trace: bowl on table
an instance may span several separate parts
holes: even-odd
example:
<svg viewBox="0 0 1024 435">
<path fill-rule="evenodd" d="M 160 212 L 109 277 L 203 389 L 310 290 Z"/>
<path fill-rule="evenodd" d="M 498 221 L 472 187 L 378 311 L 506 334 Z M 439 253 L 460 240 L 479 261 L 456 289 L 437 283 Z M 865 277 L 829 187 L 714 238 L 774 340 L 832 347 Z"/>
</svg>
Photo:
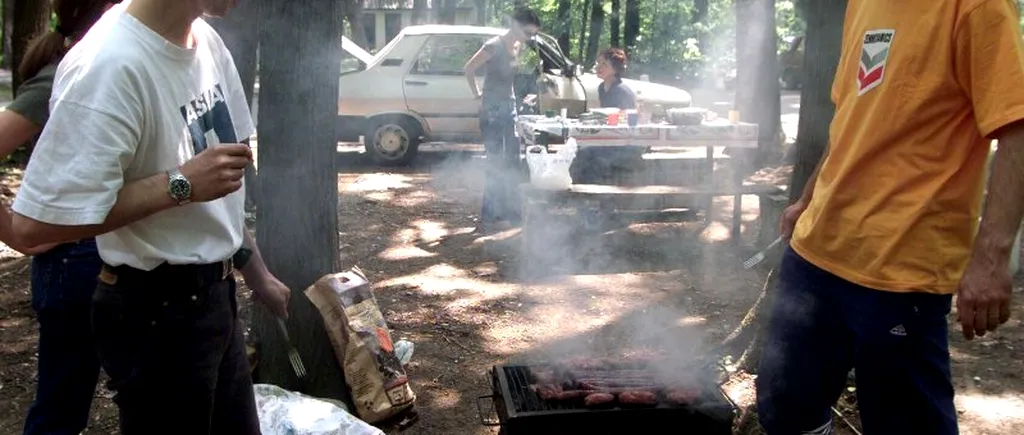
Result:
<svg viewBox="0 0 1024 435">
<path fill-rule="evenodd" d="M 692 108 L 675 108 L 667 110 L 668 119 L 671 124 L 679 126 L 698 125 L 702 124 L 707 117 L 708 109 L 691 107 Z"/>
</svg>

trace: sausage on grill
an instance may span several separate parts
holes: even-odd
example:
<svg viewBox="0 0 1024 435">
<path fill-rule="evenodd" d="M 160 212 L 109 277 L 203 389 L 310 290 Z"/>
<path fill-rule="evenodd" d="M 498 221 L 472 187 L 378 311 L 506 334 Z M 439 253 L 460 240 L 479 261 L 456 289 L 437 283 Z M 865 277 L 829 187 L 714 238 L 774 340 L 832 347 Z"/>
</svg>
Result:
<svg viewBox="0 0 1024 435">
<path fill-rule="evenodd" d="M 625 391 L 618 394 L 619 401 L 624 404 L 637 405 L 653 405 L 657 404 L 657 396 L 654 392 L 638 390 L 639 391 Z"/>
<path fill-rule="evenodd" d="M 615 399 L 615 395 L 608 393 L 591 393 L 584 398 L 584 402 L 585 406 L 590 407 L 595 407 L 604 405 L 612 403 Z"/>
</svg>

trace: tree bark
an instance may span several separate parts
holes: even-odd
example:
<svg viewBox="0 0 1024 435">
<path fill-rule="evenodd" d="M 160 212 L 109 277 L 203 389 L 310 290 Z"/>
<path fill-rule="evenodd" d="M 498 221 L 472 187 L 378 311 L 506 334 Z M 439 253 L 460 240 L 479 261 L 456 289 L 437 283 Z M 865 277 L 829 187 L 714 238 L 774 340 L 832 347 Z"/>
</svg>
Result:
<svg viewBox="0 0 1024 435">
<path fill-rule="evenodd" d="M 806 3 L 807 26 L 805 43 L 814 44 L 806 46 L 804 63 L 805 85 L 802 91 L 797 148 L 798 158 L 791 183 L 801 189 L 790 189 L 790 202 L 797 200 L 821 156 L 828 136 L 828 131 L 834 109 L 829 96 L 832 82 L 841 49 L 841 34 L 847 0 L 820 0 Z M 737 328 L 721 345 L 724 352 L 734 355 L 739 352 L 738 364 L 741 368 L 751 372 L 755 371 L 759 360 L 764 330 L 769 321 L 778 278 L 777 273 L 770 273 L 758 299 Z M 765 260 L 764 264 L 778 266 L 781 256 L 776 249 L 774 256 Z"/>
<path fill-rule="evenodd" d="M 777 37 L 775 23 L 775 0 L 736 0 L 736 29 L 737 89 L 735 98 L 736 106 L 743 121 L 758 124 L 758 150 L 757 167 L 768 156 L 780 152 L 781 111 L 777 48 Z"/>
<path fill-rule="evenodd" d="M 791 202 L 799 199 L 808 180 L 825 150 L 829 139 L 829 128 L 835 109 L 831 97 L 831 89 L 840 56 L 842 41 L 842 23 L 844 19 L 847 0 L 818 0 L 798 3 L 803 13 L 806 23 L 806 36 L 803 41 L 804 49 L 802 87 L 800 101 L 798 132 L 795 145 L 796 160 L 789 189 Z"/>
<path fill-rule="evenodd" d="M 437 0 L 443 3 L 439 15 L 439 22 L 442 24 L 454 25 L 456 20 L 456 0 Z"/>
<path fill-rule="evenodd" d="M 260 3 L 256 1 L 243 1 L 229 14 L 223 18 L 205 18 L 216 29 L 231 53 L 243 87 L 248 105 L 253 107 L 257 69 L 257 59 L 259 36 L 259 9 Z M 258 195 L 259 191 L 257 171 L 254 165 L 249 165 L 245 171 L 246 197 L 246 210 L 251 213 L 259 202 Z"/>
<path fill-rule="evenodd" d="M 625 18 L 623 40 L 626 52 L 631 55 L 635 49 L 640 30 L 640 17 L 638 4 L 638 0 L 625 0 Z"/>
<path fill-rule="evenodd" d="M 557 15 L 558 43 L 563 53 L 569 55 L 571 46 L 570 46 L 572 27 L 572 19 L 571 14 L 572 4 L 572 0 L 559 0 L 558 2 Z"/>
<path fill-rule="evenodd" d="M 476 13 L 477 15 L 476 20 L 478 25 L 482 26 L 486 26 L 488 21 L 488 0 L 476 0 Z"/>
<path fill-rule="evenodd" d="M 258 208 L 256 237 L 269 269 L 292 290 L 290 310 L 289 334 L 309 373 L 303 381 L 297 380 L 288 362 L 287 351 L 272 315 L 259 305 L 252 312 L 252 324 L 259 360 L 255 375 L 257 382 L 270 383 L 316 396 L 336 399 L 351 403 L 342 374 L 319 313 L 302 291 L 322 276 L 338 270 L 338 200 L 337 173 L 333 165 L 336 155 L 336 139 L 334 126 L 337 121 L 338 78 L 341 63 L 338 3 L 333 1 L 313 2 L 261 0 L 260 56 L 259 65 L 261 87 L 258 132 L 261 148 L 258 157 L 265 206 Z"/>
<path fill-rule="evenodd" d="M 577 60 L 581 63 L 584 59 L 586 44 L 586 38 L 588 23 L 588 12 L 592 2 L 590 1 L 584 0 L 580 2 L 581 11 L 580 15 L 581 23 L 577 49 Z"/>
<path fill-rule="evenodd" d="M 621 0 L 611 0 L 611 11 L 609 20 L 610 32 L 610 45 L 613 47 L 621 47 L 621 34 L 620 36 L 621 28 Z"/>
<path fill-rule="evenodd" d="M 12 86 L 15 93 L 20 85 L 26 78 L 19 75 L 18 67 L 25 54 L 32 39 L 49 29 L 50 7 L 50 2 L 39 0 L 4 0 L 14 2 L 13 22 L 11 39 L 12 47 L 11 55 L 12 75 Z"/>
<path fill-rule="evenodd" d="M 584 65 L 589 66 L 594 64 L 600 48 L 601 38 L 603 31 L 605 19 L 604 0 L 591 0 L 590 28 L 589 37 L 587 43 Z"/>
</svg>

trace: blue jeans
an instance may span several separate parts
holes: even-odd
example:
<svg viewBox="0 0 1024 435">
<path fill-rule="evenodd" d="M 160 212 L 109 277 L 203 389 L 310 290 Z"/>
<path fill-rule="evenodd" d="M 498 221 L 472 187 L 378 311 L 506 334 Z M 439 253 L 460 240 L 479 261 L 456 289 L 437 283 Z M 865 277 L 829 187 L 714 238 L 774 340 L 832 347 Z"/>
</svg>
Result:
<svg viewBox="0 0 1024 435">
<path fill-rule="evenodd" d="M 516 128 L 517 115 L 514 100 L 503 100 L 491 101 L 485 100 L 482 105 L 480 116 L 480 126 L 487 158 L 486 171 L 487 176 L 481 210 L 481 222 L 485 224 L 504 220 L 518 224 L 521 214 L 518 187 L 523 180 L 523 168 L 520 158 L 521 145 Z"/>
<path fill-rule="evenodd" d="M 90 327 L 90 314 L 91 302 L 102 263 L 93 238 L 61 245 L 32 259 L 32 305 L 38 316 L 40 327 L 38 358 L 38 379 L 35 400 L 29 410 L 24 429 L 25 435 L 48 434 L 78 434 L 86 427 L 100 369 L 100 365 Z"/>
<path fill-rule="evenodd" d="M 947 317 L 951 307 L 951 295 L 886 292 L 867 288 L 848 282 L 809 263 L 790 248 L 786 251 L 780 270 L 778 293 L 764 345 L 756 384 L 758 413 L 761 424 L 768 435 L 797 435 L 822 426 L 831 420 L 831 407 L 843 391 L 849 370 L 855 367 L 858 404 L 864 433 L 871 435 L 892 434 L 952 435 L 958 433 L 949 355 Z"/>
</svg>

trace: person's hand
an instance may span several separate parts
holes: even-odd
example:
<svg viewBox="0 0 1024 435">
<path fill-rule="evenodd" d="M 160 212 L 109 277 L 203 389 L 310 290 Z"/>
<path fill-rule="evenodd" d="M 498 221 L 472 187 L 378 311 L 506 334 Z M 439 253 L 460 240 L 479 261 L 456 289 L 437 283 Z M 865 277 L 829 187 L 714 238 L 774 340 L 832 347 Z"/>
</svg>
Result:
<svg viewBox="0 0 1024 435">
<path fill-rule="evenodd" d="M 191 202 L 204 202 L 218 199 L 236 191 L 241 188 L 245 169 L 252 160 L 252 152 L 247 144 L 219 144 L 203 151 L 184 164 L 180 169 L 181 174 L 188 180 L 192 190 Z"/>
<path fill-rule="evenodd" d="M 779 225 L 780 225 L 779 230 L 780 234 L 784 240 L 790 239 L 795 226 L 799 218 L 808 206 L 800 200 L 784 209 L 780 218 Z"/>
<path fill-rule="evenodd" d="M 253 292 L 254 298 L 264 304 L 274 315 L 283 319 L 288 319 L 288 309 L 291 292 L 289 288 L 281 282 L 272 274 L 267 273 L 257 279 L 247 283 Z"/>
<path fill-rule="evenodd" d="M 1009 320 L 1012 280 L 1009 269 L 1009 258 L 1001 260 L 997 257 L 976 252 L 969 262 L 959 286 L 957 296 L 957 310 L 964 337 L 969 341 L 976 336 L 983 336 Z"/>
<path fill-rule="evenodd" d="M 33 247 L 11 247 L 25 256 L 33 256 L 41 254 L 46 252 L 61 244 L 59 243 L 51 243 Z"/>
</svg>

